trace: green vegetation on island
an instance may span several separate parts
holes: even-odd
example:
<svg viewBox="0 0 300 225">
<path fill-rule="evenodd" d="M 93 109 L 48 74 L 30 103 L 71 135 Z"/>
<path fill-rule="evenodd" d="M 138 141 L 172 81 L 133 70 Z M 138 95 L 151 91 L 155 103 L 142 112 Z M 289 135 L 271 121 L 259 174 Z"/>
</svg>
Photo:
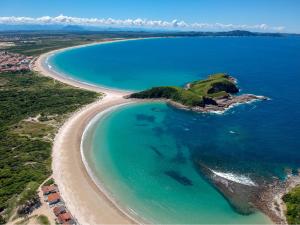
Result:
<svg viewBox="0 0 300 225">
<path fill-rule="evenodd" d="M 300 186 L 298 186 L 291 190 L 290 192 L 283 196 L 283 201 L 285 202 L 286 206 L 286 218 L 288 223 L 291 224 L 300 224 Z"/>
<path fill-rule="evenodd" d="M 0 224 L 4 223 L 16 210 L 20 212 L 27 210 L 29 202 L 34 201 L 37 189 L 51 174 L 51 154 L 52 142 L 58 129 L 69 115 L 83 106 L 96 100 L 100 95 L 96 93 L 75 88 L 66 85 L 52 79 L 41 76 L 32 72 L 20 72 L 16 73 L 0 73 Z"/>
<path fill-rule="evenodd" d="M 237 87 L 233 78 L 224 73 L 220 73 L 209 76 L 207 79 L 192 82 L 187 84 L 185 88 L 173 86 L 157 87 L 151 88 L 151 89 L 136 93 L 130 95 L 131 98 L 154 99 L 161 98 L 168 99 L 181 104 L 188 107 L 196 107 L 198 106 L 203 107 L 208 104 L 212 105 L 216 105 L 218 103 L 214 100 L 217 98 L 223 98 L 227 97 L 231 94 L 237 93 L 239 91 Z"/>
</svg>

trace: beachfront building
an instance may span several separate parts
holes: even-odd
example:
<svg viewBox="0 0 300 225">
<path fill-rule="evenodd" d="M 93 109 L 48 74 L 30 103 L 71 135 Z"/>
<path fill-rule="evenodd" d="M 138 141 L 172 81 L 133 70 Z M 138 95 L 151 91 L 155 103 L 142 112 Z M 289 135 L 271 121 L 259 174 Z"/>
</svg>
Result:
<svg viewBox="0 0 300 225">
<path fill-rule="evenodd" d="M 49 194 L 58 192 L 58 189 L 56 185 L 51 185 L 49 186 L 43 186 L 42 189 L 43 195 L 49 195 Z"/>
<path fill-rule="evenodd" d="M 49 205 L 53 205 L 59 203 L 61 200 L 60 194 L 58 193 L 52 193 L 47 196 L 47 201 Z"/>
<path fill-rule="evenodd" d="M 67 212 L 65 206 L 61 205 L 62 206 L 57 206 L 53 209 L 53 213 L 54 213 L 56 217 L 59 216 L 59 215 Z"/>
<path fill-rule="evenodd" d="M 58 222 L 62 224 L 75 224 L 75 222 L 73 218 L 70 213 L 66 212 L 64 213 L 63 213 L 59 215 L 58 215 L 57 219 L 58 217 Z"/>
</svg>

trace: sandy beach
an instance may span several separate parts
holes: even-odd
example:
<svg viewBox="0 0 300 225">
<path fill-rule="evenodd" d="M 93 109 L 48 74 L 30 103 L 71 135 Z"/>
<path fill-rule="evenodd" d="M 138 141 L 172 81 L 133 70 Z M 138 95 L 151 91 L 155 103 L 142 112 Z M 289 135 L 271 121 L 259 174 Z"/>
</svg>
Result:
<svg viewBox="0 0 300 225">
<path fill-rule="evenodd" d="M 136 222 L 118 208 L 108 196 L 100 190 L 90 177 L 82 160 L 80 148 L 83 133 L 86 127 L 93 118 L 99 113 L 112 107 L 134 101 L 122 97 L 128 94 L 128 92 L 103 88 L 79 82 L 62 76 L 49 68 L 45 63 L 48 57 L 53 54 L 66 49 L 60 49 L 44 54 L 37 58 L 31 68 L 41 74 L 70 85 L 76 87 L 88 90 L 104 93 L 105 95 L 102 99 L 86 106 L 73 114 L 64 124 L 60 129 L 55 138 L 53 146 L 52 161 L 53 176 L 58 186 L 62 196 L 68 208 L 80 224 L 132 224 Z"/>
</svg>

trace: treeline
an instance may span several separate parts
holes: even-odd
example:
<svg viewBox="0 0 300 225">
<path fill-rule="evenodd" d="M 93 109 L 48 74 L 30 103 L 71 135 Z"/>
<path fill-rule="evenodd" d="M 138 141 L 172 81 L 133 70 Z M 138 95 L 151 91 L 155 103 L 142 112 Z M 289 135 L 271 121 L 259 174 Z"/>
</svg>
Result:
<svg viewBox="0 0 300 225">
<path fill-rule="evenodd" d="M 18 73 L 4 73 L 0 74 L 0 216 L 0 223 L 5 221 L 9 217 L 12 210 L 19 204 L 23 204 L 33 194 L 24 193 L 29 184 L 35 183 L 40 184 L 51 174 L 51 141 L 41 138 L 35 138 L 17 133 L 15 130 L 19 122 L 30 117 L 42 116 L 44 124 L 48 117 L 54 120 L 62 121 L 64 116 L 69 113 L 73 112 L 83 105 L 93 102 L 99 97 L 99 94 L 74 88 L 48 78 L 40 76 L 31 72 L 20 72 Z"/>
</svg>

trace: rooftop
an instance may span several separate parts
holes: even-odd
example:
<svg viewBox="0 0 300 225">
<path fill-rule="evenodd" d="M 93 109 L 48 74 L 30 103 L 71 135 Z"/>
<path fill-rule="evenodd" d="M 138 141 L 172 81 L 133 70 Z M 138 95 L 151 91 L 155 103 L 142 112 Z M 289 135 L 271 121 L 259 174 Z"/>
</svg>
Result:
<svg viewBox="0 0 300 225">
<path fill-rule="evenodd" d="M 48 202 L 55 202 L 60 200 L 60 196 L 59 193 L 51 193 L 53 194 L 49 194 L 48 197 Z"/>
</svg>

